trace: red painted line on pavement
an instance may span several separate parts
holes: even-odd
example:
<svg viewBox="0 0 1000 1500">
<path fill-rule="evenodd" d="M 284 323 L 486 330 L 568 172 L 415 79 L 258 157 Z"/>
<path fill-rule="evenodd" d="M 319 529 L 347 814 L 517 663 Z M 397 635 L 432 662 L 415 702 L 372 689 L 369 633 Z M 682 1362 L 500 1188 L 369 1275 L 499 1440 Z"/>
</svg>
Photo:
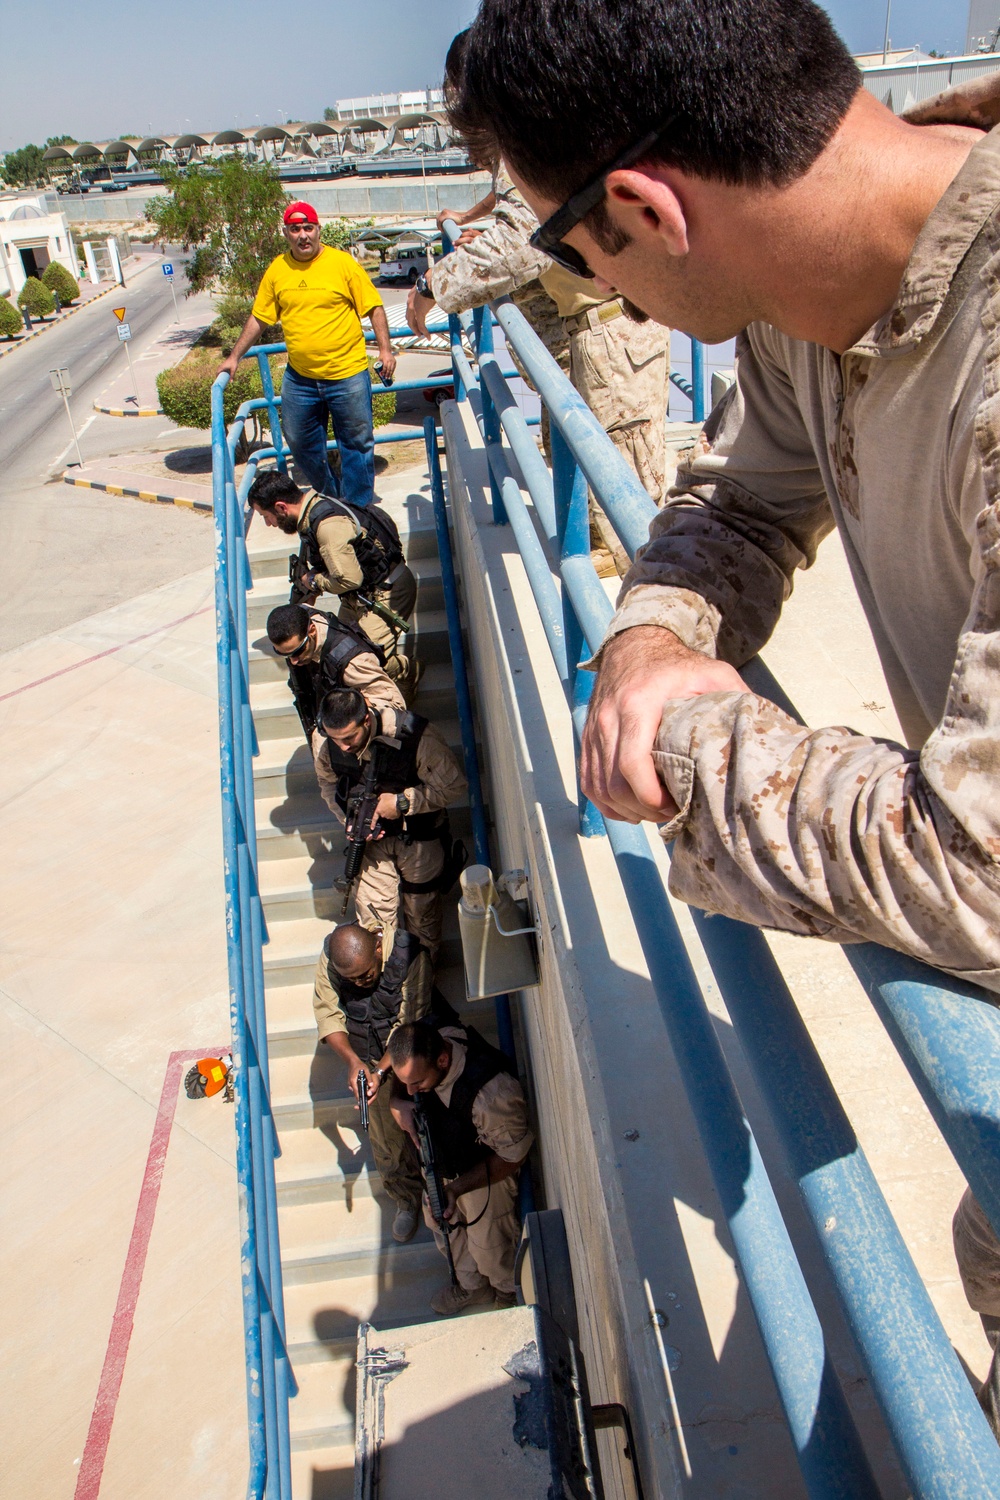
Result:
<svg viewBox="0 0 1000 1500">
<path fill-rule="evenodd" d="M 74 1493 L 74 1500 L 96 1500 L 99 1493 L 129 1346 L 133 1325 L 179 1091 L 182 1069 L 185 1064 L 213 1054 L 211 1049 L 176 1051 L 170 1054 L 156 1117 L 102 1372 Z"/>
<path fill-rule="evenodd" d="M 211 611 L 215 606 L 207 606 L 183 616 L 163 626 L 150 631 L 63 668 L 34 680 L 6 693 L 0 695 L 0 703 L 23 692 L 116 653 L 121 650 L 176 627 L 185 622 Z"/>
</svg>

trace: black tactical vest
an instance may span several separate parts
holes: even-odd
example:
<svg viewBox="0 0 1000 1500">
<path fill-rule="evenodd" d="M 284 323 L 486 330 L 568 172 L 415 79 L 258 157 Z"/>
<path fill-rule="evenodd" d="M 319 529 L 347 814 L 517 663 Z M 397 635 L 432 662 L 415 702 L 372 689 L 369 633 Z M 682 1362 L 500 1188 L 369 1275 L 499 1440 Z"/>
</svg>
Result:
<svg viewBox="0 0 1000 1500">
<path fill-rule="evenodd" d="M 417 768 L 417 753 L 420 739 L 428 723 L 427 719 L 410 711 L 396 712 L 396 734 L 390 741 L 376 734 L 371 753 L 377 760 L 376 786 L 379 792 L 398 793 L 409 787 L 420 784 Z M 364 768 L 356 756 L 343 753 L 327 736 L 325 754 L 334 773 L 338 778 L 337 801 L 345 813 L 350 791 L 362 779 Z M 445 820 L 440 810 L 388 821 L 382 819 L 382 826 L 388 837 L 403 833 L 415 841 L 438 837 L 438 830 Z"/>
<path fill-rule="evenodd" d="M 307 525 L 300 533 L 300 561 L 311 570 L 323 573 L 326 567 L 315 530 L 325 518 L 347 516 L 355 523 L 356 533 L 350 542 L 362 571 L 362 590 L 367 593 L 384 587 L 389 576 L 403 560 L 403 551 L 397 528 L 392 519 L 378 506 L 357 506 L 345 500 L 334 500 L 326 496 L 319 496 L 308 511 Z"/>
<path fill-rule="evenodd" d="M 465 1065 L 452 1090 L 448 1106 L 444 1105 L 436 1092 L 432 1090 L 422 1096 L 430 1127 L 436 1161 L 442 1176 L 447 1179 L 458 1176 L 487 1158 L 491 1149 L 480 1142 L 472 1118 L 472 1107 L 476 1097 L 485 1084 L 500 1074 L 515 1074 L 510 1058 L 486 1041 L 473 1026 L 466 1029 L 465 1043 L 467 1050 Z"/>
<path fill-rule="evenodd" d="M 379 980 L 373 989 L 362 989 L 354 982 L 339 975 L 332 965 L 325 947 L 328 974 L 331 984 L 337 993 L 347 1021 L 349 1039 L 356 1054 L 364 1063 L 377 1064 L 384 1053 L 389 1034 L 398 1017 L 404 984 L 411 968 L 424 950 L 416 937 L 404 930 L 397 930 L 392 951 L 382 970 Z"/>
<path fill-rule="evenodd" d="M 317 724 L 319 706 L 326 693 L 343 688 L 343 674 L 349 663 L 361 654 L 368 653 L 375 656 L 380 666 L 384 668 L 385 652 L 369 639 L 359 627 L 340 620 L 328 612 L 306 607 L 310 618 L 320 618 L 327 622 L 327 636 L 318 658 L 312 662 L 297 664 L 289 663 L 289 685 L 295 699 L 295 705 L 307 737 Z"/>
</svg>

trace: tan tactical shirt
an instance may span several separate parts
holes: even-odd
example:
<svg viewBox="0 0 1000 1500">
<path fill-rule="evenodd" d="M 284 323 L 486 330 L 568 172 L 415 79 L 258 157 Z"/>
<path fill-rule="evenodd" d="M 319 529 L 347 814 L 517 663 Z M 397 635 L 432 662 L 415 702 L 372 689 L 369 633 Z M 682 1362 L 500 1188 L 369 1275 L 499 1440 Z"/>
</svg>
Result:
<svg viewBox="0 0 1000 1500">
<path fill-rule="evenodd" d="M 436 726 L 428 723 L 418 743 L 416 762 L 418 783 L 405 791 L 410 801 L 410 813 L 414 815 L 443 809 L 459 800 L 467 792 L 467 781 L 455 756 Z M 342 823 L 343 815 L 335 800 L 338 777 L 331 768 L 326 752 L 315 756 L 317 777 L 322 798 Z M 395 731 L 395 712 L 391 707 L 381 711 L 382 727 L 381 739 L 391 741 Z M 358 756 L 363 766 L 370 757 L 371 746 L 371 742 Z"/>
<path fill-rule="evenodd" d="M 321 521 L 316 528 L 316 536 L 326 569 L 326 573 L 316 572 L 316 587 L 322 592 L 341 594 L 352 592 L 361 586 L 363 576 L 359 561 L 350 542 L 358 535 L 359 528 L 353 516 L 346 512 L 341 516 L 331 516 Z M 306 530 L 310 510 L 319 497 L 315 491 L 309 490 L 298 521 L 298 530 L 300 534 Z"/>
<path fill-rule="evenodd" d="M 767 641 L 798 568 L 809 565 L 824 534 L 837 525 L 910 748 L 859 735 L 844 727 L 804 730 L 769 703 L 752 695 L 714 694 L 668 704 L 657 740 L 656 761 L 681 814 L 662 831 L 674 844 L 670 889 L 691 904 L 751 922 L 848 942 L 872 939 L 1000 990 L 1000 129 L 979 141 L 918 237 L 893 308 L 841 357 L 756 323 L 737 342 L 737 383 L 705 428 L 707 440 L 651 526 L 651 539 L 625 579 L 612 631 L 644 623 L 666 625 L 691 647 L 741 665 Z"/>
<path fill-rule="evenodd" d="M 480 1089 L 472 1103 L 472 1122 L 480 1142 L 506 1162 L 521 1162 L 526 1158 L 534 1139 L 529 1126 L 525 1095 L 518 1079 L 509 1074 L 498 1074 Z M 449 1070 L 435 1091 L 444 1106 L 449 1106 L 454 1086 L 464 1069 L 467 1052 L 464 1042 L 466 1034 L 461 1028 L 443 1027 L 440 1034 L 451 1042 L 452 1060 Z"/>
<path fill-rule="evenodd" d="M 406 705 L 397 685 L 384 671 L 374 653 L 361 652 L 351 660 L 343 670 L 342 679 L 344 687 L 360 691 L 369 705 L 378 709 L 386 708 L 404 710 Z M 307 665 L 317 660 L 328 636 L 330 626 L 321 615 L 312 617 L 316 637 L 308 649 L 297 661 L 296 665 Z"/>
<path fill-rule="evenodd" d="M 346 1015 L 341 1008 L 339 994 L 330 978 L 326 939 L 317 963 L 314 987 L 313 1005 L 319 1039 L 338 1033 L 346 1033 L 348 1028 Z M 402 998 L 399 1014 L 394 1026 L 421 1019 L 429 1011 L 432 985 L 432 973 L 429 954 L 423 950 L 409 969 L 402 988 Z M 383 927 L 383 965 L 390 959 L 394 944 L 396 929 L 387 925 Z M 361 1059 L 366 1062 L 378 1062 L 379 1059 Z"/>
</svg>

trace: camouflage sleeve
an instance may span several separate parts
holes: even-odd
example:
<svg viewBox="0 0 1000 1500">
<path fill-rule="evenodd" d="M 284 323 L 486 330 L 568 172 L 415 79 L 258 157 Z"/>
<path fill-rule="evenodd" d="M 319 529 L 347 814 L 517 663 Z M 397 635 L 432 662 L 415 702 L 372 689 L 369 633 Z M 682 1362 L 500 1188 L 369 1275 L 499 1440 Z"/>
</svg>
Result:
<svg viewBox="0 0 1000 1500">
<path fill-rule="evenodd" d="M 811 565 L 819 543 L 835 524 L 810 440 L 787 375 L 769 346 L 770 329 L 753 324 L 737 342 L 736 383 L 711 415 L 693 460 L 678 472 L 678 481 L 650 526 L 650 541 L 638 553 L 625 579 L 608 636 L 640 624 L 657 624 L 673 631 L 688 647 L 741 666 L 768 640 L 791 588 L 795 569 Z"/>
<path fill-rule="evenodd" d="M 470 243 L 449 254 L 436 263 L 431 274 L 431 284 L 437 304 L 447 313 L 456 313 L 480 306 L 497 297 L 509 294 L 534 279 L 551 266 L 549 258 L 529 246 L 527 238 L 536 223 L 528 211 L 532 227 L 525 229 L 519 225 L 511 214 L 495 217 L 493 224 Z"/>
<path fill-rule="evenodd" d="M 747 922 L 846 943 L 873 940 L 989 988 L 1000 991 L 1000 803 L 995 795 L 1000 764 L 1000 561 L 998 556 L 962 639 L 943 720 L 919 752 L 837 728 L 805 729 L 769 702 L 751 694 L 721 693 L 667 703 L 653 753 L 658 771 L 680 811 L 660 832 L 674 841 L 670 878 L 671 892 L 689 904 Z M 1000 520 L 993 516 L 997 550 L 1000 554 Z"/>
</svg>

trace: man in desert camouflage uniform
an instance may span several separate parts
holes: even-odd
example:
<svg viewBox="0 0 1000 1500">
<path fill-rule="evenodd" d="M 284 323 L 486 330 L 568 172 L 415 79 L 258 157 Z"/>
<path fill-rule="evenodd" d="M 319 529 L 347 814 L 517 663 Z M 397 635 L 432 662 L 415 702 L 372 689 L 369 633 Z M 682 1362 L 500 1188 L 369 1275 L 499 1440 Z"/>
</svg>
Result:
<svg viewBox="0 0 1000 1500">
<path fill-rule="evenodd" d="M 779 45 L 775 9 L 740 0 L 726 8 L 727 45 L 755 63 L 731 91 L 723 124 L 696 109 L 718 95 L 712 79 L 691 74 L 723 62 L 689 49 L 672 24 L 672 6 L 635 5 L 642 35 L 631 87 L 595 135 L 590 102 L 615 64 L 620 10 L 589 0 L 585 49 L 559 28 L 556 0 L 485 0 L 466 51 L 465 90 L 451 116 L 457 129 L 493 140 L 543 224 L 602 169 L 597 217 L 561 218 L 552 253 L 580 261 L 656 317 L 713 343 L 737 333 L 737 382 L 717 409 L 628 575 L 602 649 L 582 755 L 581 786 L 607 817 L 656 821 L 672 846 L 670 891 L 693 905 L 747 922 L 846 943 L 874 940 L 1000 993 L 1000 219 L 1000 99 L 996 76 L 975 81 L 897 119 L 863 89 L 855 66 L 819 9 L 807 0 L 782 0 Z M 736 671 L 767 642 L 795 578 L 837 526 L 907 741 L 901 746 L 836 727 L 809 730 L 748 689 Z M 967 1294 L 995 1344 L 1000 1322 L 1000 1243 L 969 1193 L 956 1214 L 955 1241 Z M 546 106 L 556 124 L 543 140 L 533 129 L 540 77 L 566 79 Z M 980 1398 L 998 1431 L 998 1356 Z M 703 0 L 706 34 L 716 35 L 715 0 Z M 640 147 L 626 168 L 613 165 L 629 147 Z"/>
<path fill-rule="evenodd" d="M 636 323 L 625 314 L 620 297 L 595 295 L 592 283 L 567 273 L 528 243 L 538 220 L 502 171 L 495 176 L 493 224 L 482 233 L 468 236 L 453 253 L 441 259 L 425 279 L 427 293 L 415 287 L 408 300 L 407 318 L 410 326 L 423 333 L 427 314 L 435 302 L 448 313 L 462 312 L 508 293 L 615 443 L 656 503 L 664 499 L 666 470 L 665 435 L 669 372 L 669 331 L 652 322 Z M 543 410 L 543 444 L 548 454 L 547 415 Z M 510 355 L 527 381 L 514 349 Z"/>
</svg>

